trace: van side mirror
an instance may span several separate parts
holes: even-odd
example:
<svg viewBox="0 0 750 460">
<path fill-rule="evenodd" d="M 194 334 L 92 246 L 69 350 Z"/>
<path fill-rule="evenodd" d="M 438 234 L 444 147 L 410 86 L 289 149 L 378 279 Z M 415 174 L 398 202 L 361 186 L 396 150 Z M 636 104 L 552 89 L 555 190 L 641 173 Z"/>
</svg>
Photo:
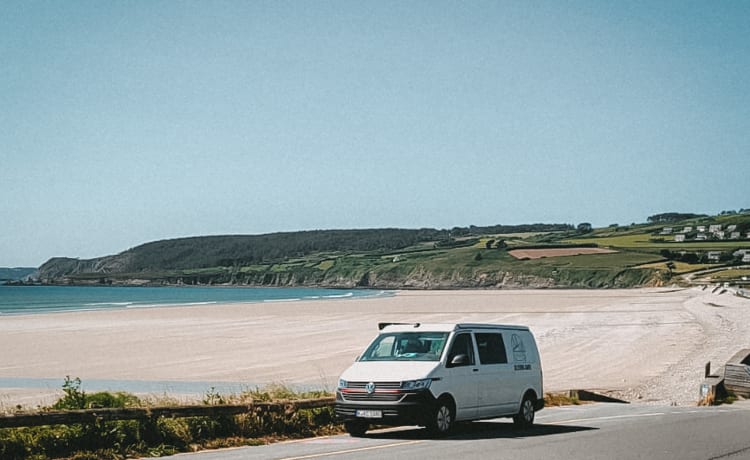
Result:
<svg viewBox="0 0 750 460">
<path fill-rule="evenodd" d="M 452 358 L 452 359 L 447 367 L 453 367 L 464 366 L 468 364 L 469 364 L 469 357 L 465 354 L 459 354 Z"/>
</svg>

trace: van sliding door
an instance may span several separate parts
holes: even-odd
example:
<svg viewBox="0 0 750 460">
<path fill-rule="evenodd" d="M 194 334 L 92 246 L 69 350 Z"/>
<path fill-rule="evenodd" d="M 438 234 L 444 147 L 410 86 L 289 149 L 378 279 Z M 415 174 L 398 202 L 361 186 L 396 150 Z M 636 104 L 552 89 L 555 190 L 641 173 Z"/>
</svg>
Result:
<svg viewBox="0 0 750 460">
<path fill-rule="evenodd" d="M 478 413 L 480 417 L 490 417 L 508 414 L 517 410 L 518 401 L 514 401 L 515 395 L 514 388 L 516 384 L 514 376 L 513 365 L 509 363 L 508 355 L 503 334 L 499 332 L 484 332 L 475 334 L 480 364 L 480 377 L 478 392 Z"/>
</svg>

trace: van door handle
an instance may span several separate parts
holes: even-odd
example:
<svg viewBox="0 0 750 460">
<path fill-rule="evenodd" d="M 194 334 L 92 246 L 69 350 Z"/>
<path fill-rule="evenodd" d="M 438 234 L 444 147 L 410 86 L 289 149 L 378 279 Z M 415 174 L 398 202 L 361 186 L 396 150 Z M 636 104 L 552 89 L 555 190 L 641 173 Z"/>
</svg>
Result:
<svg viewBox="0 0 750 460">
<path fill-rule="evenodd" d="M 480 370 L 478 368 L 474 368 L 473 371 L 473 372 L 477 372 Z"/>
</svg>

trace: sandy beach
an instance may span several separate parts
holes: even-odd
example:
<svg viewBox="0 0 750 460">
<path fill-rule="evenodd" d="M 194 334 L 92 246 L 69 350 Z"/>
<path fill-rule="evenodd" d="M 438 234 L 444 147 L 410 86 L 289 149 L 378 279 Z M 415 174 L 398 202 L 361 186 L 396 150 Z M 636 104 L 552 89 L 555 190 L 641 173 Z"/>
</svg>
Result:
<svg viewBox="0 0 750 460">
<path fill-rule="evenodd" d="M 0 379 L 59 379 L 60 385 L 66 375 L 86 379 L 193 382 L 233 382 L 250 387 L 275 383 L 333 389 L 339 375 L 376 334 L 378 321 L 426 322 L 487 322 L 529 325 L 538 340 L 543 363 L 545 391 L 588 389 L 606 392 L 633 402 L 688 405 L 696 402 L 706 362 L 721 365 L 739 349 L 750 347 L 750 301 L 727 293 L 720 295 L 704 290 L 663 288 L 624 290 L 419 291 L 400 291 L 394 297 L 135 309 L 0 317 Z M 51 404 L 60 394 L 59 387 L 27 388 L 0 388 L 0 409 Z M 188 398 L 196 395 L 173 395 Z"/>
</svg>

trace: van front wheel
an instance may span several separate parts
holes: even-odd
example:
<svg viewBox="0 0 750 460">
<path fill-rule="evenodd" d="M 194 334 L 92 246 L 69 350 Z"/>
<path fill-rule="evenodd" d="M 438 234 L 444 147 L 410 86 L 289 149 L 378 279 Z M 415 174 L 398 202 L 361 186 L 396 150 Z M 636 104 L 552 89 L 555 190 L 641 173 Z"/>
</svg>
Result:
<svg viewBox="0 0 750 460">
<path fill-rule="evenodd" d="M 527 428 L 533 425 L 535 416 L 534 399 L 531 395 L 527 394 L 523 399 L 518 413 L 513 418 L 515 427 L 520 429 Z"/>
<path fill-rule="evenodd" d="M 344 423 L 345 430 L 353 437 L 360 437 L 364 436 L 368 428 L 369 427 L 367 423 L 359 421 L 348 421 Z"/>
<path fill-rule="evenodd" d="M 432 412 L 430 421 L 427 426 L 428 430 L 433 434 L 439 436 L 447 435 L 453 427 L 454 423 L 454 410 L 451 401 L 447 398 L 443 398 L 437 401 Z"/>
</svg>

